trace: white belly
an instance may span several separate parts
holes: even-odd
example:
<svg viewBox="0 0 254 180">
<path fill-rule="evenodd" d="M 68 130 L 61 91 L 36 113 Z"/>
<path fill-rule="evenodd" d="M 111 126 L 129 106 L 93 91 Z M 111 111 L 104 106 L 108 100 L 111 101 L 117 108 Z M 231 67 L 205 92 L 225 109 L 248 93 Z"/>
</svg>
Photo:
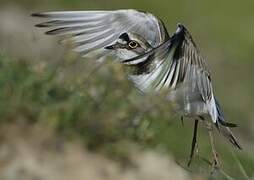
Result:
<svg viewBox="0 0 254 180">
<path fill-rule="evenodd" d="M 208 113 L 208 108 L 207 104 L 203 101 L 199 93 L 195 92 L 188 92 L 188 93 L 178 89 L 179 90 L 174 90 L 169 92 L 167 98 L 171 103 L 174 110 L 181 114 L 182 114 L 185 116 L 195 117 L 200 116 L 207 116 L 209 112 Z"/>
</svg>

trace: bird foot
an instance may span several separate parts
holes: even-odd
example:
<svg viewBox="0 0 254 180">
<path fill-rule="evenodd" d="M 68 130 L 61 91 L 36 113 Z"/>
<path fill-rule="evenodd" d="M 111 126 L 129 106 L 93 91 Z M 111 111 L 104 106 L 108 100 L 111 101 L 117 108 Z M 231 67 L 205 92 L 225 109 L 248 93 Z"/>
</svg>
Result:
<svg viewBox="0 0 254 180">
<path fill-rule="evenodd" d="M 220 161 L 219 160 L 217 152 L 213 157 L 211 164 L 211 174 L 213 174 L 216 170 L 220 169 L 221 165 Z"/>
</svg>

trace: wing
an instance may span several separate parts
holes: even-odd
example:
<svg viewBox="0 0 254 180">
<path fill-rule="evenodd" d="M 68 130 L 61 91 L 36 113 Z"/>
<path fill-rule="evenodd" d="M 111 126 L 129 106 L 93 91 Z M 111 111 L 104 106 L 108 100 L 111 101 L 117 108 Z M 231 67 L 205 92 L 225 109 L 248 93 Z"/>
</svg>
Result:
<svg viewBox="0 0 254 180">
<path fill-rule="evenodd" d="M 37 17 L 46 18 L 47 21 L 36 25 L 37 27 L 50 28 L 45 34 L 52 35 L 57 35 L 63 37 L 63 42 L 68 42 L 73 44 L 73 49 L 78 52 L 83 56 L 90 56 L 98 58 L 103 57 L 112 51 L 110 51 L 104 49 L 105 46 L 109 45 L 118 39 L 118 38 L 122 33 L 130 31 L 141 35 L 153 46 L 157 46 L 168 38 L 168 34 L 162 22 L 150 13 L 141 12 L 134 10 L 118 10 L 114 11 L 67 11 L 51 12 L 35 13 L 31 15 Z"/>
<path fill-rule="evenodd" d="M 142 90 L 146 91 L 153 90 L 160 90 L 163 88 L 177 89 L 176 88 L 183 83 L 188 84 L 193 81 L 198 82 L 193 84 L 196 84 L 201 92 L 203 100 L 207 100 L 211 99 L 212 90 L 211 87 L 211 80 L 209 70 L 204 60 L 200 54 L 187 29 L 183 25 L 178 25 L 180 26 L 175 34 L 171 38 L 171 39 L 162 44 L 150 51 L 140 56 L 130 59 L 124 61 L 122 62 L 128 66 L 133 66 L 139 68 L 139 63 L 135 64 L 135 61 L 140 63 L 139 59 L 147 59 L 140 62 L 146 62 L 154 65 L 147 71 L 139 71 L 144 73 L 138 74 L 130 74 L 131 77 L 139 79 L 137 81 L 138 85 L 140 85 Z M 147 84 L 146 86 L 142 87 L 143 82 Z"/>
<path fill-rule="evenodd" d="M 192 39 L 190 34 L 186 28 L 182 25 L 178 25 L 178 28 L 176 32 L 171 38 L 171 39 L 156 48 L 145 54 L 135 58 L 127 60 L 122 62 L 129 66 L 135 66 L 134 62 L 141 58 L 146 59 L 146 62 L 150 62 L 154 66 L 151 65 L 149 70 L 144 72 L 140 74 L 130 74 L 129 76 L 130 78 L 140 90 L 145 92 L 150 91 L 159 91 L 162 89 L 170 89 L 170 91 L 175 91 L 182 96 L 182 99 L 186 100 L 197 99 L 206 103 L 211 103 L 211 115 L 213 120 L 216 121 L 217 116 L 217 112 L 214 100 L 212 87 L 210 74 L 207 66 L 205 62 Z M 136 68 L 139 68 L 138 64 L 136 64 Z M 184 101 L 185 105 L 189 102 Z"/>
<path fill-rule="evenodd" d="M 193 103 L 196 108 L 196 112 L 204 110 L 209 114 L 213 122 L 217 124 L 217 122 L 226 127 L 236 127 L 236 125 L 225 121 L 220 107 L 213 94 L 213 91 L 209 69 L 204 59 L 197 48 L 189 32 L 183 25 L 179 24 L 176 32 L 169 40 L 148 52 L 140 56 L 123 61 L 123 62 L 127 67 L 136 68 L 135 74 L 134 72 L 129 73 L 129 77 L 141 91 L 145 92 L 150 91 L 159 91 L 162 89 L 169 89 L 171 98 L 182 101 L 182 109 L 187 110 Z M 231 142 L 240 147 L 239 145 L 231 133 L 227 129 L 228 133 L 225 135 L 231 138 Z M 143 59 L 140 64 L 139 59 Z"/>
</svg>

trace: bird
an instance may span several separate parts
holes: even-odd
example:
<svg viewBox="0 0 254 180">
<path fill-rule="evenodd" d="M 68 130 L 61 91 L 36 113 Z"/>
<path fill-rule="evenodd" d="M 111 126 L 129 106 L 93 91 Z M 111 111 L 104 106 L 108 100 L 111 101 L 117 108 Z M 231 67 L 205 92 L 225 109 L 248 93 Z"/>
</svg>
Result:
<svg viewBox="0 0 254 180">
<path fill-rule="evenodd" d="M 47 28 L 46 35 L 55 35 L 61 37 L 61 42 L 70 42 L 73 46 L 73 50 L 77 52 L 83 57 L 91 57 L 95 59 L 104 61 L 108 56 L 112 56 L 121 64 L 128 69 L 127 74 L 128 79 L 133 83 L 135 87 L 143 93 L 166 91 L 166 99 L 181 116 L 190 118 L 194 120 L 194 128 L 190 154 L 188 164 L 189 167 L 193 158 L 194 152 L 197 147 L 197 131 L 199 122 L 206 122 L 211 144 L 214 166 L 219 166 L 219 162 L 214 145 L 213 135 L 211 129 L 215 127 L 238 149 L 242 149 L 240 144 L 230 129 L 238 125 L 226 121 L 223 114 L 222 109 L 214 93 L 212 82 L 211 73 L 206 60 L 202 55 L 189 30 L 182 24 L 178 22 L 176 31 L 170 35 L 167 30 L 162 20 L 151 13 L 132 9 L 121 9 L 123 10 L 101 11 L 53 11 L 37 13 L 33 13 L 32 16 L 46 19 L 35 27 L 43 28 Z"/>
</svg>

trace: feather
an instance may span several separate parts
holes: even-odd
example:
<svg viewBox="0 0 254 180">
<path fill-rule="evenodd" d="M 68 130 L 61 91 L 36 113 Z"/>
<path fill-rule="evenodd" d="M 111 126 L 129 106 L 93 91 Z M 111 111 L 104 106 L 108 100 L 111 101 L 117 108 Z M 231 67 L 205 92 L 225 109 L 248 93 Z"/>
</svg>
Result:
<svg viewBox="0 0 254 180">
<path fill-rule="evenodd" d="M 32 16 L 46 19 L 45 22 L 40 23 L 35 26 L 42 28 L 51 28 L 45 32 L 46 34 L 51 35 L 65 36 L 63 42 L 70 40 L 75 46 L 75 51 L 80 52 L 82 56 L 90 56 L 89 53 L 94 52 L 109 52 L 107 53 L 103 53 L 104 55 L 111 54 L 110 51 L 104 51 L 104 47 L 109 45 L 118 39 L 120 35 L 127 32 L 131 32 L 135 33 L 140 34 L 153 46 L 157 46 L 163 42 L 168 38 L 168 34 L 166 29 L 161 21 L 153 15 L 149 13 L 140 12 L 135 10 L 118 10 L 114 11 L 64 11 L 48 12 L 36 13 L 32 14 Z"/>
</svg>

